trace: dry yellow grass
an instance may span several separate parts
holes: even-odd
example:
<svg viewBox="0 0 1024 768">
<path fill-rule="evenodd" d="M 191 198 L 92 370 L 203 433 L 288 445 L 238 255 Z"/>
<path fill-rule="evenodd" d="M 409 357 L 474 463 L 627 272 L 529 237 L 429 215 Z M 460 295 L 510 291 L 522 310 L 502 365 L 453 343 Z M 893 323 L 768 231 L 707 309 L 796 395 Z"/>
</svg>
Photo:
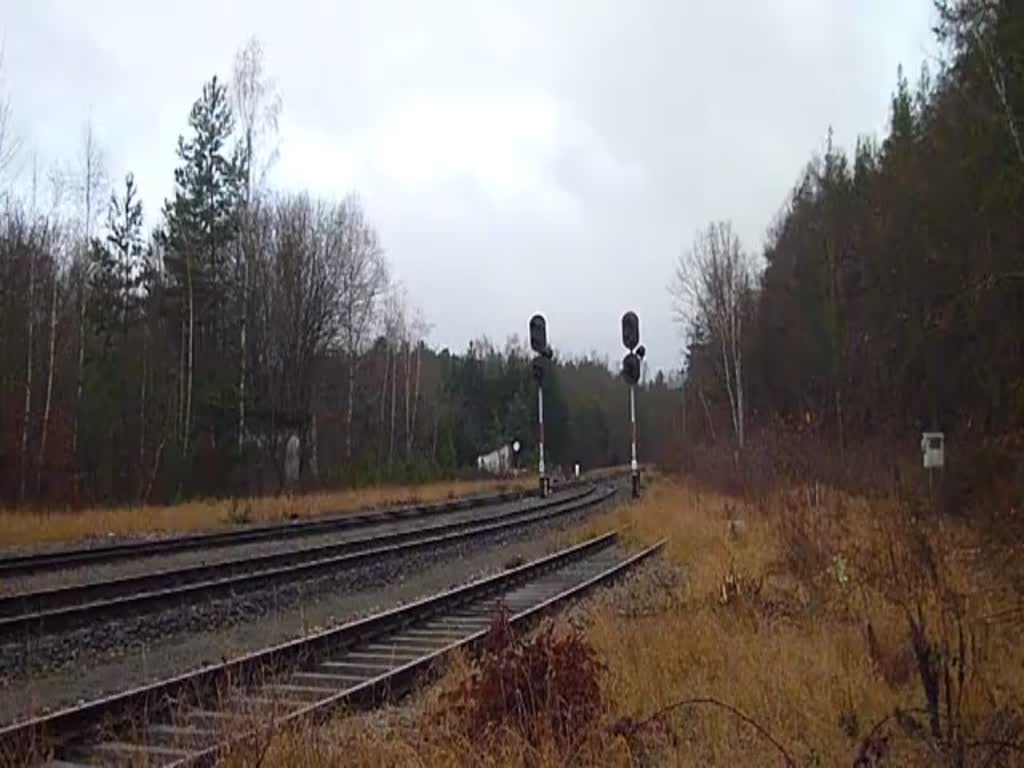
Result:
<svg viewBox="0 0 1024 768">
<path fill-rule="evenodd" d="M 871 726 L 900 708 L 924 707 L 925 698 L 914 660 L 905 609 L 922 611 L 935 654 L 950 657 L 958 651 L 956 633 L 961 625 L 967 636 L 967 676 L 956 720 L 980 741 L 1000 713 L 1024 709 L 1024 650 L 1019 643 L 1020 621 L 991 622 L 985 618 L 1016 606 L 999 576 L 986 570 L 970 529 L 949 521 L 911 520 L 891 502 L 869 502 L 832 493 L 814 507 L 799 493 L 778 494 L 763 511 L 671 483 L 659 485 L 644 503 L 620 510 L 606 525 L 624 526 L 641 542 L 671 536 L 665 557 L 685 570 L 686 577 L 670 609 L 623 619 L 619 606 L 607 605 L 593 610 L 588 635 L 609 668 L 606 688 L 613 711 L 621 716 L 644 717 L 679 699 L 710 697 L 739 708 L 785 744 L 798 764 L 851 766 Z M 764 765 L 780 755 L 748 726 L 716 709 L 678 712 L 664 719 L 664 765 Z M 887 765 L 936 764 L 931 745 L 895 733 Z M 946 600 L 958 602 L 962 624 L 958 626 Z M 982 751 L 966 765 L 984 765 L 989 753 Z M 927 554 L 914 559 L 917 546 L 927 546 Z"/>
<path fill-rule="evenodd" d="M 56 510 L 0 509 L 0 546 L 22 545 L 73 540 L 100 536 L 212 530 L 243 522 L 269 522 L 404 503 L 428 501 L 516 487 L 531 488 L 537 483 L 535 478 L 523 477 L 514 479 L 442 482 L 422 485 L 373 487 L 329 492 L 236 499 L 202 499 L 174 505 L 101 507 L 70 511 Z"/>
<path fill-rule="evenodd" d="M 703 704 L 672 711 L 628 738 L 611 727 L 625 718 L 639 721 L 682 699 L 713 699 L 736 708 L 773 736 L 799 766 L 853 765 L 873 726 L 897 711 L 924 707 L 926 701 L 909 638 L 906 608 L 922 613 L 935 658 L 954 661 L 952 680 L 957 727 L 966 742 L 993 742 L 1008 735 L 1024 710 L 1024 648 L 1020 642 L 1021 619 L 990 620 L 1020 603 L 1004 586 L 1003 575 L 990 571 L 971 531 L 960 523 L 911 520 L 894 504 L 826 494 L 824 502 L 796 493 L 779 494 L 762 510 L 662 479 L 640 501 L 595 520 L 567 537 L 574 541 L 616 527 L 636 546 L 669 536 L 663 563 L 643 577 L 587 603 L 583 613 L 587 638 L 607 667 L 603 682 L 607 710 L 598 726 L 581 735 L 569 754 L 549 743 L 531 747 L 518 733 L 469 734 L 440 697 L 469 674 L 462 659 L 418 703 L 391 717 L 341 718 L 324 728 L 280 735 L 269 748 L 266 765 L 466 766 L 657 765 L 682 766 L 757 766 L 785 764 L 779 751 L 748 723 L 714 705 Z M 888 733 L 885 759 L 868 765 L 942 765 L 948 758 L 928 736 L 912 735 L 891 719 L 878 733 Z M 1010 750 L 991 764 L 992 747 L 969 747 L 962 765 L 1019 765 L 1021 753 Z M 956 679 L 959 628 L 966 636 L 962 693 Z M 912 714 L 927 735 L 928 716 Z M 941 709 L 945 730 L 949 713 Z"/>
</svg>

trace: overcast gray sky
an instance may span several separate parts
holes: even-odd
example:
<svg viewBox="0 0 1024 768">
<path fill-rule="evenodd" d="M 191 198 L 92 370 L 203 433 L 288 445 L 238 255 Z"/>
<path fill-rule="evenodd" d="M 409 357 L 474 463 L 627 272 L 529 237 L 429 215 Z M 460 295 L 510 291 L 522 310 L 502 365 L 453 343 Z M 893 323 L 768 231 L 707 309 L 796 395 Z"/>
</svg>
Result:
<svg viewBox="0 0 1024 768">
<path fill-rule="evenodd" d="M 215 73 L 228 77 L 235 50 L 252 34 L 261 40 L 284 102 L 274 186 L 338 197 L 357 189 L 381 235 L 396 275 L 433 326 L 430 342 L 458 349 L 484 333 L 500 344 L 513 332 L 524 337 L 529 315 L 545 312 L 552 344 L 563 352 L 620 356 L 618 321 L 624 309 L 636 309 L 653 367 L 679 368 L 682 348 L 666 288 L 679 254 L 710 219 L 732 218 L 749 249 L 760 251 L 764 233 L 812 152 L 822 149 L 829 124 L 847 148 L 860 133 L 882 133 L 899 63 L 914 80 L 922 61 L 933 54 L 931 0 L 539 0 L 535 2 L 344 0 L 264 0 L 151 2 L 103 0 L 3 0 L 0 27 L 6 46 L 5 79 L 17 129 L 42 166 L 72 158 L 90 116 L 115 179 L 134 170 L 151 225 L 172 188 L 175 144 L 203 82 Z"/>
</svg>

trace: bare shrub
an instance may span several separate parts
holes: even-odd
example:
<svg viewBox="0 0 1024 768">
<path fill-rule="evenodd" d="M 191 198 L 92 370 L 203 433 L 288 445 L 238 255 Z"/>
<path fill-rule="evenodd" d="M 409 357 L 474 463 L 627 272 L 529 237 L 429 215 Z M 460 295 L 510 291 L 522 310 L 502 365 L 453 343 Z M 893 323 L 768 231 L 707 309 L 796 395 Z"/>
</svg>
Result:
<svg viewBox="0 0 1024 768">
<path fill-rule="evenodd" d="M 787 485 L 803 486 L 818 483 L 833 488 L 870 497 L 887 496 L 903 488 L 908 496 L 920 496 L 926 491 L 916 443 L 911 440 L 902 441 L 884 434 L 847 446 L 840 452 L 831 436 L 807 425 L 776 422 L 751 431 L 742 452 L 724 441 L 683 442 L 675 459 L 678 469 L 699 483 L 720 492 L 743 497 L 759 505 L 778 489 Z"/>
<path fill-rule="evenodd" d="M 570 747 L 577 735 L 587 733 L 603 711 L 600 679 L 604 669 L 581 631 L 574 627 L 558 632 L 550 621 L 529 638 L 516 638 L 510 625 L 508 609 L 501 607 L 496 614 L 486 641 L 486 650 L 477 669 L 457 688 L 448 695 L 450 705 L 469 733 L 491 733 L 504 728 L 511 729 L 536 747 L 550 739 L 563 748 Z"/>
</svg>

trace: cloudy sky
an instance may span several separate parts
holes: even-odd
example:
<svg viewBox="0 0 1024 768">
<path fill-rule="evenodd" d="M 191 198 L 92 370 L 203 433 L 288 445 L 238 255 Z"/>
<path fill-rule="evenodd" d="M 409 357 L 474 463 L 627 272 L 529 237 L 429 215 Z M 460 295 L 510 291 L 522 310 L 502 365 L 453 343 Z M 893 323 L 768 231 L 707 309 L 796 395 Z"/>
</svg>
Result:
<svg viewBox="0 0 1024 768">
<path fill-rule="evenodd" d="M 858 134 L 884 131 L 888 102 L 900 63 L 914 76 L 923 60 L 933 56 L 931 0 L 539 0 L 533 1 L 259 0 L 150 2 L 103 0 L 3 0 L 0 27 L 5 44 L 4 83 L 22 140 L 43 166 L 71 160 L 91 117 L 114 179 L 134 170 L 152 223 L 172 188 L 175 144 L 203 82 L 215 73 L 228 77 L 235 50 L 254 34 L 260 39 L 283 100 L 279 160 L 270 177 L 273 185 L 337 198 L 357 189 L 379 230 L 397 276 L 432 325 L 431 343 L 462 349 L 470 338 L 486 335 L 501 343 L 513 332 L 525 336 L 528 317 L 537 310 L 547 314 L 551 342 L 562 352 L 620 356 L 618 321 L 624 309 L 636 309 L 653 367 L 678 368 L 681 346 L 667 291 L 675 261 L 699 229 L 712 219 L 731 218 L 750 250 L 759 251 L 767 228 L 812 152 L 822 149 L 829 124 L 839 142 L 850 147 Z"/>
</svg>

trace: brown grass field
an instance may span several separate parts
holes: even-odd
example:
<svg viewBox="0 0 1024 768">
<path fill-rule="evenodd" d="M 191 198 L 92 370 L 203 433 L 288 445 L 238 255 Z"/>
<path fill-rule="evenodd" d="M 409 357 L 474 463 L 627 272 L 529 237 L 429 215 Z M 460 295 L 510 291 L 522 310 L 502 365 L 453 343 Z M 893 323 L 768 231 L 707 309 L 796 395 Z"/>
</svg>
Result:
<svg viewBox="0 0 1024 768">
<path fill-rule="evenodd" d="M 552 674 L 558 664 L 575 664 L 568 656 L 551 657 L 526 699 L 542 703 L 525 714 L 514 706 L 486 729 L 466 714 L 492 704 L 458 693 L 491 660 L 455 660 L 437 683 L 416 695 L 411 703 L 383 713 L 338 718 L 322 728 L 285 732 L 233 755 L 228 765 L 305 766 L 338 765 L 381 766 L 700 766 L 1024 766 L 1024 643 L 1020 643 L 1024 619 L 1012 569 L 1021 567 L 1019 555 L 988 549 L 965 522 L 922 518 L 895 501 L 872 501 L 796 489 L 752 505 L 663 479 L 648 490 L 645 498 L 586 525 L 567 538 L 577 540 L 610 528 L 623 528 L 636 545 L 669 536 L 663 559 L 621 585 L 583 603 L 557 624 L 560 636 L 575 636 L 598 660 L 599 707 L 597 715 L 562 732 L 553 724 L 566 692 L 552 685 L 574 685 L 572 676 Z"/>
</svg>

